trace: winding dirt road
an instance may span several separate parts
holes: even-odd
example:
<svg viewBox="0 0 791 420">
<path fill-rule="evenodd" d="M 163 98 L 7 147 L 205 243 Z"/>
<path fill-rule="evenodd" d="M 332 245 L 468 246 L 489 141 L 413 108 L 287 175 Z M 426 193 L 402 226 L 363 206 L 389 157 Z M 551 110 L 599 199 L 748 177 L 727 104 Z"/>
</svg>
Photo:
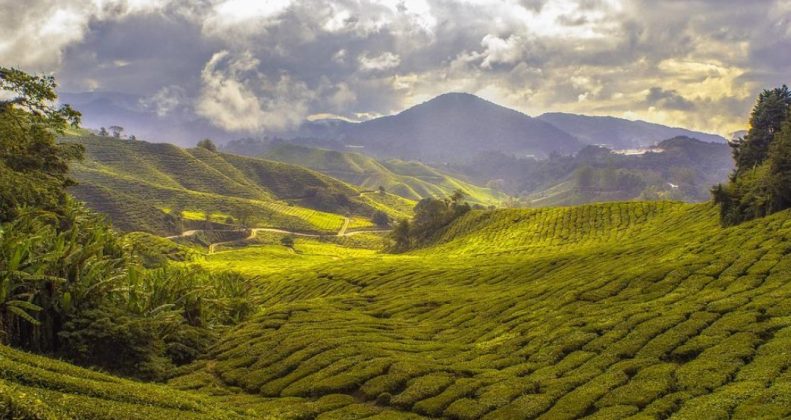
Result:
<svg viewBox="0 0 791 420">
<path fill-rule="evenodd" d="M 321 234 L 305 233 L 273 228 L 251 228 L 248 236 L 241 240 L 250 240 L 255 238 L 258 232 L 269 232 L 286 234 L 294 236 L 316 238 L 331 236 L 326 234 Z M 344 217 L 344 223 L 335 236 L 340 237 L 347 237 L 365 233 L 382 233 L 389 232 L 389 229 L 372 229 L 347 232 L 350 221 L 349 217 Z M 196 229 L 194 230 L 188 230 L 179 235 L 165 237 L 168 239 L 175 239 L 181 237 L 186 237 L 193 236 L 205 230 Z M 218 245 L 228 244 L 239 241 L 239 240 L 224 241 L 210 244 L 208 248 L 208 253 L 213 254 Z M 215 230 L 215 232 L 234 232 L 240 230 Z"/>
</svg>

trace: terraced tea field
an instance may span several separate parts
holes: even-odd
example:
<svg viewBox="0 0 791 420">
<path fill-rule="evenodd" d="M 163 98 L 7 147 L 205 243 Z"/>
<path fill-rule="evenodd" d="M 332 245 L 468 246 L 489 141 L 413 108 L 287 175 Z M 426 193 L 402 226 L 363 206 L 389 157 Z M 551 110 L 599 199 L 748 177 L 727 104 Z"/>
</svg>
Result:
<svg viewBox="0 0 791 420">
<path fill-rule="evenodd" d="M 339 231 L 344 222 L 343 214 L 355 217 L 355 227 L 370 226 L 369 220 L 375 210 L 383 210 L 394 218 L 407 216 L 411 210 L 410 201 L 392 198 L 387 194 L 363 198 L 361 190 L 316 172 L 293 165 L 257 159 L 211 152 L 202 148 L 182 149 L 172 145 L 120 140 L 104 137 L 87 136 L 78 138 L 68 137 L 60 141 L 79 143 L 86 148 L 86 159 L 73 167 L 72 171 L 79 184 L 72 188 L 72 193 L 92 208 L 107 215 L 116 227 L 124 231 L 143 231 L 165 235 L 177 234 L 175 225 L 165 215 L 173 209 L 178 209 L 186 220 L 199 220 L 209 212 L 213 222 L 223 223 L 227 220 L 245 220 L 248 225 L 259 227 L 273 227 L 305 232 L 326 233 Z"/>
<path fill-rule="evenodd" d="M 259 286 L 250 297 L 261 307 L 252 318 L 230 330 L 204 357 L 178 371 L 166 387 L 134 383 L 1 348 L 3 409 L 14 413 L 103 418 L 108 416 L 229 418 L 236 417 L 344 419 L 354 418 L 549 419 L 648 419 L 789 418 L 791 408 L 791 211 L 730 228 L 720 228 L 714 206 L 673 203 L 609 203 L 557 209 L 474 211 L 454 222 L 430 247 L 397 256 L 377 252 L 381 237 L 374 234 L 319 239 L 298 237 L 292 250 L 280 244 L 283 234 L 264 232 L 239 246 L 226 246 L 195 262 L 214 270 L 232 269 L 257 277 Z M 43 397 L 54 398 L 54 404 L 42 405 Z M 99 392 L 103 383 L 118 387 Z"/>
<path fill-rule="evenodd" d="M 258 295 L 262 309 L 253 319 L 235 328 L 202 360 L 169 383 L 177 388 L 220 394 L 222 401 L 288 418 L 400 418 L 422 416 L 456 418 L 701 418 L 779 418 L 791 416 L 791 303 L 791 214 L 786 212 L 734 228 L 720 229 L 713 206 L 670 203 L 616 203 L 557 209 L 472 212 L 454 224 L 433 247 L 405 255 L 352 254 L 301 269 L 297 263 L 267 272 Z M 236 259 L 245 260 L 251 250 L 239 250 Z"/>
<path fill-rule="evenodd" d="M 166 386 L 146 384 L 125 380 L 51 359 L 22 352 L 0 345 L 0 417 L 26 419 L 120 419 L 187 419 L 210 418 L 220 419 L 243 418 L 242 410 L 231 406 L 225 406 L 207 397 L 178 391 Z"/>
</svg>

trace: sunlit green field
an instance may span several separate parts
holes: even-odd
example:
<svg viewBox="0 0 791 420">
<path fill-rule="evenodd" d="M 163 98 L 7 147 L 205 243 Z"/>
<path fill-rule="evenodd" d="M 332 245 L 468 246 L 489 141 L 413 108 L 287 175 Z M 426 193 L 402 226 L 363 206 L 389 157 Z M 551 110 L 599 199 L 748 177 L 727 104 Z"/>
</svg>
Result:
<svg viewBox="0 0 791 420">
<path fill-rule="evenodd" d="M 252 245 L 236 249 L 220 248 L 212 254 L 207 256 L 198 263 L 203 266 L 211 269 L 237 271 L 245 274 L 256 275 L 265 275 L 285 272 L 295 268 L 305 269 L 310 267 L 354 257 L 372 257 L 378 252 L 373 249 L 347 247 L 336 243 L 322 242 L 317 239 L 296 237 L 293 249 L 277 243 Z"/>
<path fill-rule="evenodd" d="M 382 235 L 314 238 L 296 237 L 293 249 L 280 244 L 284 234 L 261 232 L 253 239 L 224 245 L 192 262 L 214 270 L 235 270 L 257 278 L 258 287 L 250 297 L 260 308 L 253 317 L 230 330 L 202 359 L 177 371 L 167 384 L 183 393 L 172 394 L 191 401 L 175 415 L 214 418 L 233 415 L 279 418 L 365 418 L 542 419 L 783 418 L 791 417 L 791 233 L 791 215 L 788 211 L 731 228 L 720 228 L 714 206 L 666 203 L 609 203 L 556 209 L 473 211 L 456 221 L 428 247 L 398 256 L 380 252 Z M 25 398 L 53 390 L 74 396 L 75 406 L 55 405 L 46 409 L 91 413 L 99 409 L 85 405 L 82 388 L 66 387 L 49 375 L 29 391 L 29 379 L 11 370 L 4 374 L 5 386 L 13 388 L 13 404 L 34 404 Z M 162 386 L 141 385 L 150 418 L 175 413 L 156 396 Z M 113 393 L 101 398 L 128 402 Z"/>
<path fill-rule="evenodd" d="M 474 212 L 457 221 L 433 247 L 404 256 L 386 256 L 369 251 L 342 254 L 333 246 L 304 247 L 306 259 L 267 247 L 229 252 L 208 258 L 207 264 L 229 262 L 266 276 L 261 289 L 261 313 L 231 332 L 208 356 L 170 384 L 192 390 L 224 389 L 253 407 L 263 408 L 284 417 L 357 418 L 378 415 L 398 417 L 409 415 L 456 418 L 667 418 L 785 417 L 791 414 L 791 356 L 784 351 L 791 343 L 791 288 L 791 220 L 786 212 L 736 228 L 722 229 L 717 224 L 716 210 L 710 206 L 669 203 L 616 203 L 557 209 Z M 255 254 L 275 255 L 271 268 L 255 268 Z"/>
</svg>

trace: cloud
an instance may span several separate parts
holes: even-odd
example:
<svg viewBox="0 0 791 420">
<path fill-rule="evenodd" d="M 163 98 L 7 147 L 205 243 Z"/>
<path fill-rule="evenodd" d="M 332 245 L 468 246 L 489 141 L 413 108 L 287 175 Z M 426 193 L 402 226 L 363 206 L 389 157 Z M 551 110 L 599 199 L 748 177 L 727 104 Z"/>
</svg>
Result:
<svg viewBox="0 0 791 420">
<path fill-rule="evenodd" d="M 61 63 L 63 52 L 65 48 L 82 40 L 89 28 L 91 20 L 119 20 L 134 14 L 149 13 L 160 10 L 168 5 L 169 1 L 133 0 L 92 0 L 88 1 L 70 0 L 39 0 L 23 1 L 1 0 L 2 12 L 0 16 L 0 62 L 10 65 L 34 69 L 38 71 L 52 71 L 57 69 Z"/>
<path fill-rule="evenodd" d="M 348 118 L 392 113 L 447 91 L 468 91 L 533 115 L 548 111 L 624 116 L 724 133 L 743 128 L 755 95 L 762 89 L 790 82 L 791 50 L 791 10 L 787 0 L 768 0 L 747 4 L 742 0 L 653 1 L 649 0 L 337 0 L 325 2 L 293 0 L 25 0 L 0 0 L 0 62 L 33 71 L 54 71 L 64 91 L 114 91 L 144 96 L 142 105 L 166 119 L 186 111 L 234 133 L 285 129 L 307 115 L 339 115 Z"/>
<path fill-rule="evenodd" d="M 484 58 L 480 66 L 486 68 L 490 68 L 494 65 L 499 63 L 508 64 L 512 64 L 521 60 L 523 56 L 524 42 L 520 36 L 511 35 L 505 40 L 491 34 L 487 34 L 480 43 L 484 48 L 482 55 Z"/>
<path fill-rule="evenodd" d="M 164 117 L 178 109 L 183 107 L 188 103 L 187 94 L 184 88 L 176 85 L 170 85 L 162 88 L 153 95 L 140 99 L 140 104 L 143 109 L 150 110 L 156 113 L 160 117 Z"/>
<path fill-rule="evenodd" d="M 372 56 L 367 54 L 361 55 L 358 59 L 362 70 L 369 71 L 381 71 L 391 69 L 397 67 L 401 61 L 399 56 L 390 52 L 385 52 L 378 55 Z"/>
<path fill-rule="evenodd" d="M 303 83 L 292 79 L 289 75 L 284 73 L 274 81 L 258 71 L 259 61 L 248 52 L 238 55 L 232 55 L 227 51 L 222 51 L 215 54 L 203 69 L 201 77 L 202 81 L 201 93 L 195 107 L 196 113 L 210 121 L 216 126 L 229 131 L 253 133 L 265 130 L 280 130 L 292 127 L 300 123 L 309 114 L 306 104 L 310 99 L 311 93 Z"/>
<path fill-rule="evenodd" d="M 695 107 L 694 103 L 686 99 L 674 90 L 665 90 L 659 87 L 651 87 L 646 97 L 646 102 L 652 106 L 658 106 L 662 108 L 677 110 L 691 110 Z"/>
</svg>

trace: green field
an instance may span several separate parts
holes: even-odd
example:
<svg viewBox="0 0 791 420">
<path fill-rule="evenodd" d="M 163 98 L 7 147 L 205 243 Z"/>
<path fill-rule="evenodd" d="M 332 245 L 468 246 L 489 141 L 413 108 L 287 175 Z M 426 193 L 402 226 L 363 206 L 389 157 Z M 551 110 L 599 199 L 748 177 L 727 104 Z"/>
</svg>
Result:
<svg viewBox="0 0 791 420">
<path fill-rule="evenodd" d="M 791 214 L 786 212 L 735 228 L 721 229 L 713 206 L 670 203 L 615 203 L 556 209 L 473 212 L 455 223 L 432 247 L 402 256 L 336 254 L 336 260 L 323 262 L 307 257 L 303 270 L 296 261 L 277 273 L 268 270 L 260 291 L 262 310 L 254 319 L 237 327 L 204 359 L 170 384 L 179 388 L 210 391 L 218 386 L 255 406 L 288 418 L 310 417 L 321 411 L 329 418 L 414 415 L 455 418 L 626 418 L 667 418 L 786 417 L 791 414 L 791 357 L 786 352 L 791 331 L 791 306 L 787 305 L 791 267 Z M 213 257 L 241 268 L 262 261 L 266 249 L 247 249 Z"/>
<path fill-rule="evenodd" d="M 451 195 L 455 190 L 463 190 L 471 203 L 487 205 L 496 205 L 506 198 L 505 194 L 492 189 L 478 186 L 419 162 L 396 160 L 380 161 L 360 153 L 344 152 L 286 144 L 273 146 L 263 157 L 269 159 L 300 165 L 359 186 L 364 189 L 373 190 L 383 186 L 387 191 L 410 200 L 418 200 L 429 197 L 440 198 Z"/>
<path fill-rule="evenodd" d="M 12 405 L 34 404 L 37 395 L 57 395 L 76 404 L 49 405 L 40 409 L 93 413 L 104 405 L 88 405 L 95 397 L 121 411 L 144 400 L 150 417 L 174 413 L 217 418 L 231 407 L 239 414 L 276 418 L 400 418 L 437 417 L 461 419 L 569 418 L 786 418 L 791 415 L 791 304 L 791 214 L 787 211 L 735 227 L 720 228 L 715 206 L 664 202 L 632 202 L 549 209 L 472 211 L 453 223 L 429 247 L 400 255 L 381 254 L 374 235 L 333 239 L 297 238 L 293 250 L 280 244 L 281 234 L 261 232 L 257 238 L 223 247 L 194 263 L 215 270 L 235 270 L 258 278 L 258 288 L 249 296 L 260 308 L 253 317 L 228 331 L 206 356 L 178 371 L 167 385 L 178 390 L 166 404 L 160 399 L 161 385 L 134 385 L 137 395 L 118 388 L 97 397 L 83 388 L 99 374 L 89 373 L 69 387 L 50 372 L 73 367 L 35 357 L 45 371 L 40 379 L 15 360 L 2 376 Z"/>
<path fill-rule="evenodd" d="M 392 199 L 363 197 L 357 188 L 314 171 L 283 163 L 210 152 L 204 148 L 182 149 L 172 145 L 122 140 L 105 137 L 66 137 L 60 141 L 78 143 L 86 147 L 86 158 L 73 166 L 72 172 L 79 184 L 71 189 L 72 193 L 92 208 L 107 215 L 116 227 L 124 231 L 143 231 L 160 234 L 178 233 L 165 216 L 176 208 L 187 223 L 185 229 L 203 227 L 201 223 L 209 212 L 212 222 L 225 224 L 229 219 L 234 223 L 244 219 L 248 225 L 259 227 L 274 227 L 305 232 L 334 233 L 344 224 L 343 214 L 353 215 L 357 227 L 366 226 L 361 220 L 369 220 L 375 210 L 382 210 L 394 217 L 408 217 L 409 202 L 401 203 Z"/>
</svg>

